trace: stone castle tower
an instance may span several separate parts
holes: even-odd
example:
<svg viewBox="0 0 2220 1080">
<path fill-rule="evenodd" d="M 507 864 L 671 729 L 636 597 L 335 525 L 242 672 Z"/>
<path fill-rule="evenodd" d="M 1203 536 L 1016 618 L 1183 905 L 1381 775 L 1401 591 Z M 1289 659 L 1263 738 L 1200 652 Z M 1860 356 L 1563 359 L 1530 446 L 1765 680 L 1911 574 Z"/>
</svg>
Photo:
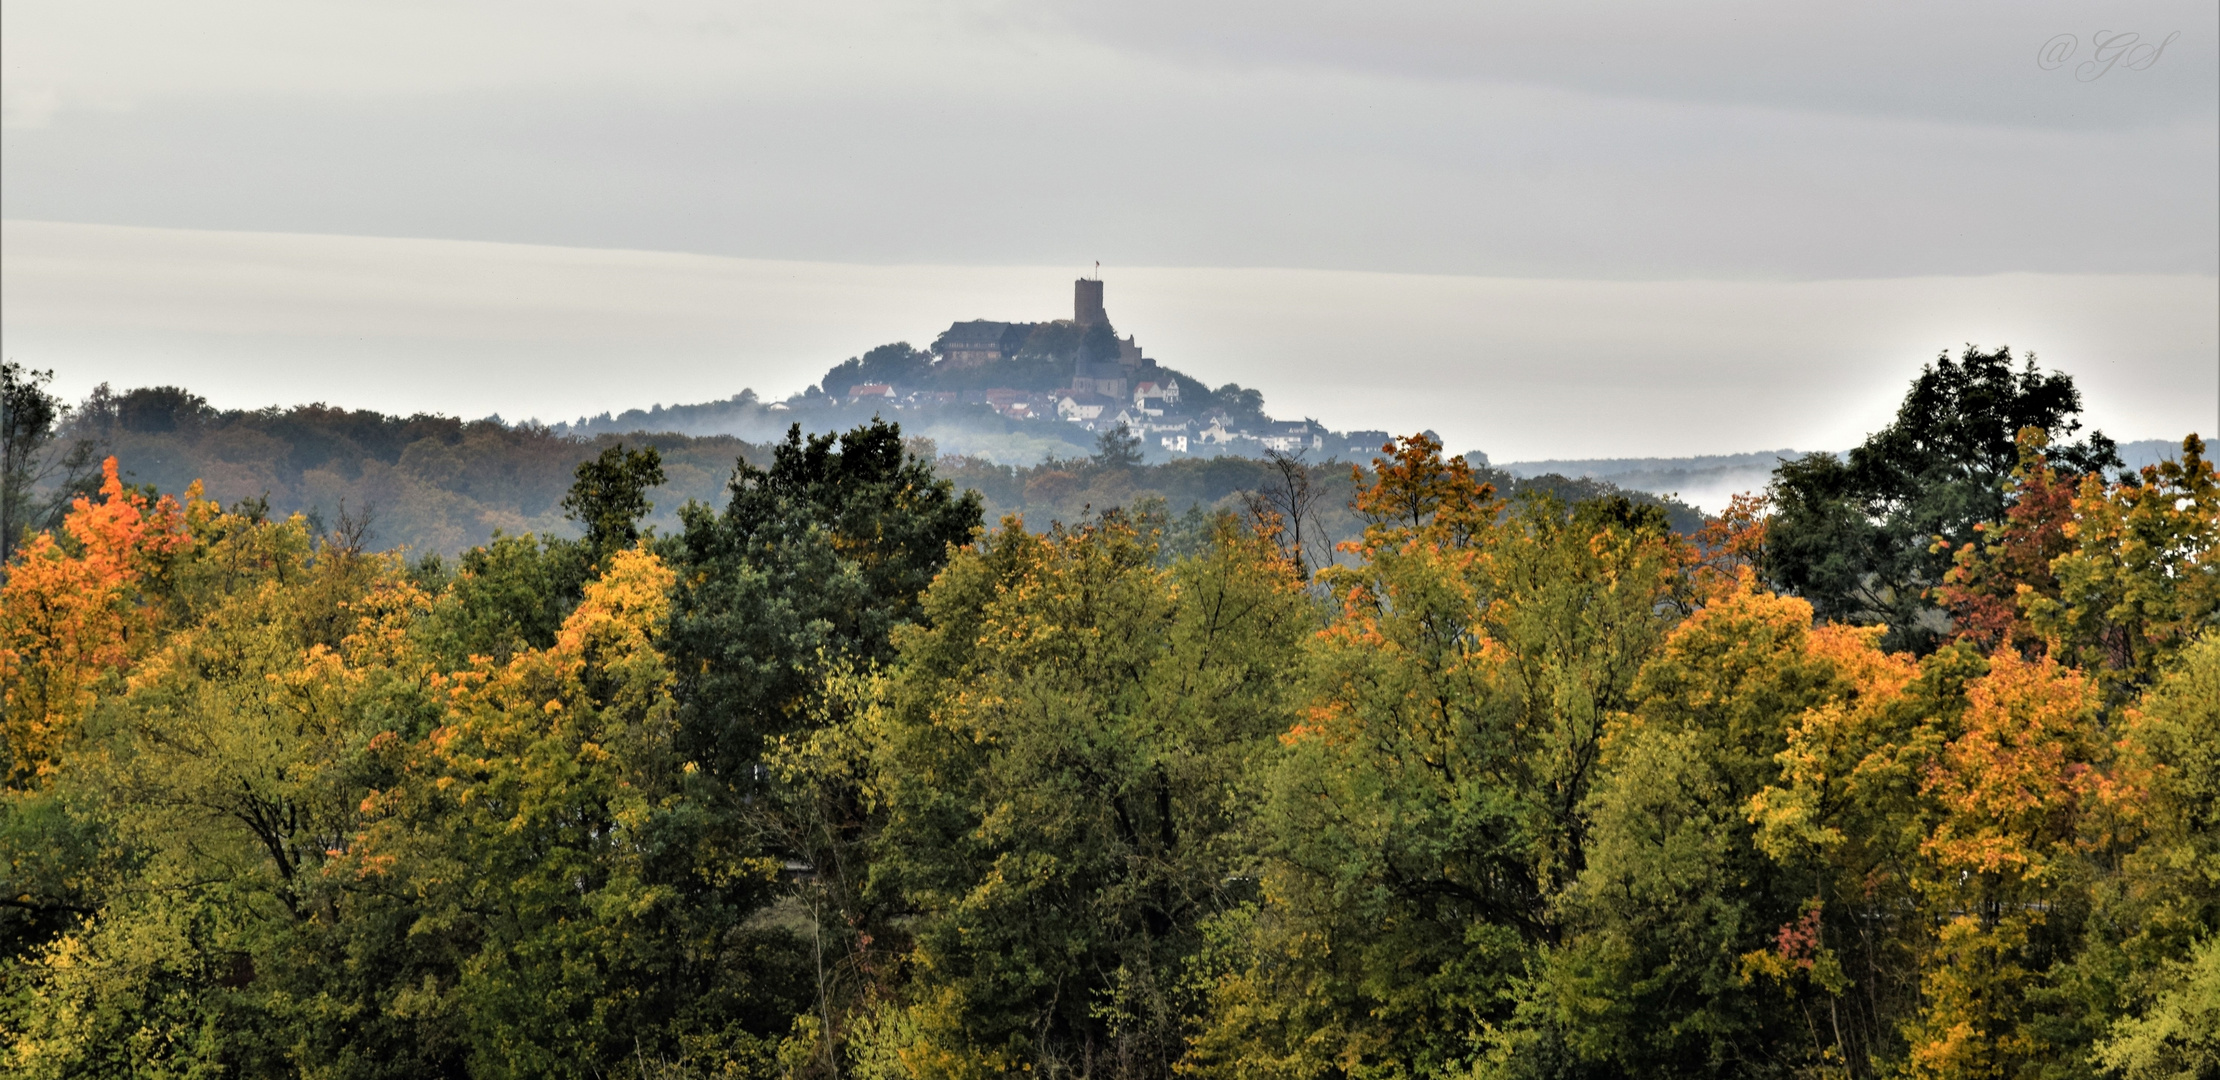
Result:
<svg viewBox="0 0 2220 1080">
<path fill-rule="evenodd" d="M 1080 278 L 1075 281 L 1075 297 L 1074 320 L 1081 328 L 1108 322 L 1103 301 L 1103 282 L 1099 279 Z"/>
</svg>

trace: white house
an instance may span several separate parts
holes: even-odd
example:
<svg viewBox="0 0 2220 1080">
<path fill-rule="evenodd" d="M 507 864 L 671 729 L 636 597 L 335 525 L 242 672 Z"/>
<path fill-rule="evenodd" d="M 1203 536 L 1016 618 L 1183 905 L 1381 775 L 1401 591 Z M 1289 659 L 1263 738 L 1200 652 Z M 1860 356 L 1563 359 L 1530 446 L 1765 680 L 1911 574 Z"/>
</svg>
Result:
<svg viewBox="0 0 2220 1080">
<path fill-rule="evenodd" d="M 1056 409 L 1058 416 L 1069 422 L 1078 423 L 1094 420 L 1101 416 L 1108 403 L 1091 393 L 1075 392 L 1062 395 L 1058 398 Z"/>
<path fill-rule="evenodd" d="M 1346 440 L 1348 445 L 1346 452 L 1354 456 L 1369 457 L 1386 453 L 1385 447 L 1392 441 L 1391 433 L 1381 430 L 1360 430 L 1347 433 Z"/>
<path fill-rule="evenodd" d="M 1162 383 L 1150 381 L 1139 383 L 1134 390 L 1134 406 L 1149 415 L 1162 415 L 1167 406 L 1176 407 L 1179 399 L 1177 380 L 1167 380 Z"/>
<path fill-rule="evenodd" d="M 1308 450 L 1323 449 L 1323 432 L 1307 421 L 1274 422 L 1261 434 L 1260 441 L 1265 448 L 1284 453 L 1298 453 Z"/>
</svg>

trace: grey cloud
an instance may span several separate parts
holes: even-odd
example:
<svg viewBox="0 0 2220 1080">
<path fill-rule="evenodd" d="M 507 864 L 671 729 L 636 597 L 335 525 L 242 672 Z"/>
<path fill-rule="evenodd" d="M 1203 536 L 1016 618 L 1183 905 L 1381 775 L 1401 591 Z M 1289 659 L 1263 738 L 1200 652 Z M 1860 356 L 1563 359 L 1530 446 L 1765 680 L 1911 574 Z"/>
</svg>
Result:
<svg viewBox="0 0 2220 1080">
<path fill-rule="evenodd" d="M 1260 72 L 1234 76 L 1170 75 L 1106 89 L 1054 84 L 986 95 L 938 86 L 903 94 L 813 92 L 798 100 L 507 93 L 368 100 L 183 99 L 6 134 L 0 188 L 12 216 L 153 225 L 467 238 L 851 261 L 1265 265 L 1541 276 L 1873 276 L 2002 272 L 2212 272 L 2216 133 L 2204 124 L 2079 132 L 1964 126 L 1587 96 L 1556 90 L 1483 85 L 1435 87 L 1357 77 Z"/>
<path fill-rule="evenodd" d="M 1229 3 L 1153 0 L 1106 4 L 1065 1 L 1040 23 L 1134 51 L 1203 66 L 1322 66 L 1393 77 L 1510 82 L 1624 96 L 2016 126 L 2071 127 L 2161 124 L 2214 118 L 2220 78 L 2220 5 L 2176 1 L 2106 4 L 2005 0 L 1936 4 L 1911 0 L 1824 5 L 1737 0 L 1660 4 L 1559 0 L 1477 4 L 1460 0 L 1356 5 L 1318 0 Z M 2112 64 L 2087 83 L 2073 78 L 2075 67 L 2098 56 L 2098 33 L 2132 33 L 2144 71 Z M 2060 34 L 2073 34 L 2078 48 L 2063 70 L 2044 70 L 2035 62 L 2041 45 Z"/>
<path fill-rule="evenodd" d="M 1740 0 L 1691 4 L 1168 4 L 535 5 L 57 4 L 20 0 L 4 7 L 10 112 L 33 119 L 4 133 L 0 193 L 13 217 L 197 227 L 451 237 L 853 261 L 1076 262 L 1290 266 L 1515 275 L 1836 277 L 2000 272 L 2212 272 L 2219 219 L 2211 4 L 2142 4 L 2106 11 L 2121 26 L 2186 28 L 2158 65 L 2084 84 L 2033 63 L 2041 36 L 2093 17 L 2067 5 L 1791 5 Z"/>
</svg>

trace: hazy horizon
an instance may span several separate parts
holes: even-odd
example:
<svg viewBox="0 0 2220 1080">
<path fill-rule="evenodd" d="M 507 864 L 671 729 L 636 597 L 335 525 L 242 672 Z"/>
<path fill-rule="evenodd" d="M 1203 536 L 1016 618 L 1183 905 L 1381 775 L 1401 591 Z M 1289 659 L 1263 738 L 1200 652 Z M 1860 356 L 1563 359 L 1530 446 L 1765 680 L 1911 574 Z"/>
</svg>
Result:
<svg viewBox="0 0 2220 1080">
<path fill-rule="evenodd" d="M 1889 420 L 1907 382 L 1940 350 L 2008 344 L 2076 377 L 2092 424 L 2126 440 L 2211 432 L 2220 371 L 2205 363 L 2220 302 L 2213 278 L 2195 275 L 2016 275 L 1804 282 L 1538 280 L 1310 270 L 1105 267 L 1110 317 L 1152 355 L 1198 379 L 1261 387 L 1275 416 L 1315 418 L 1338 429 L 1438 430 L 1455 450 L 1483 450 L 1498 460 L 1671 456 L 1850 446 Z M 57 387 L 73 398 L 94 385 L 184 384 L 224 408 L 326 402 L 360 408 L 556 422 L 609 411 L 720 400 L 750 388 L 769 399 L 800 391 L 840 360 L 896 339 L 924 344 L 954 319 L 1068 317 L 1071 267 L 863 266 L 470 242 L 206 232 L 8 221 L 0 225 L 7 355 L 57 372 Z"/>
<path fill-rule="evenodd" d="M 895 339 L 922 344 L 956 318 L 1050 318 L 1068 310 L 1068 281 L 1102 261 L 1114 320 L 1165 361 L 1202 379 L 1261 387 L 1273 412 L 1347 427 L 1428 428 L 1499 457 L 1674 455 L 1852 443 L 1882 423 L 1921 362 L 1969 343 L 2031 350 L 2082 383 L 2092 422 L 2126 438 L 2173 436 L 2220 423 L 2220 14 L 2209 4 L 2139 2 L 2094 16 L 2074 4 L 1868 5 L 1832 12 L 1734 0 L 1659 8 L 1609 3 L 1469 5 L 1179 4 L 681 4 L 573 9 L 495 2 L 443 7 L 21 2 L 0 11 L 4 349 L 77 393 L 97 381 L 179 383 L 236 406 L 328 399 L 362 407 L 548 419 L 802 387 L 839 360 Z M 2137 33 L 2135 58 L 2094 67 L 2095 33 Z M 2078 51 L 2063 64 L 2037 54 L 2064 34 Z"/>
</svg>

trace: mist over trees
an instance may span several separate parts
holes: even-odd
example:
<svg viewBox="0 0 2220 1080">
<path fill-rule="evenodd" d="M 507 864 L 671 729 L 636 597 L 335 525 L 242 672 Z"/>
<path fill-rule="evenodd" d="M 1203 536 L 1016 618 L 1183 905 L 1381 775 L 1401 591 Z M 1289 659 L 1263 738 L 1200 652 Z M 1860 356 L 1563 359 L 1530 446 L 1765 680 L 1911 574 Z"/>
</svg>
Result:
<svg viewBox="0 0 2220 1080">
<path fill-rule="evenodd" d="M 12 1076 L 466 1077 L 2186 1077 L 2220 1073 L 2220 477 L 2194 434 L 2165 462 L 2125 473 L 2065 377 L 1973 349 L 1923 372 L 1891 425 L 1846 456 L 1794 460 L 1720 516 L 1562 476 L 1516 481 L 1421 434 L 1393 439 L 1359 465 L 1280 456 L 1141 463 L 1127 432 L 1034 467 L 949 456 L 884 419 L 754 444 L 679 436 L 598 437 L 326 408 L 222 414 L 181 389 L 105 394 L 65 410 L 33 372 L 7 372 L 16 547 L 0 584 L 0 1051 Z M 393 521 L 460 538 L 396 551 L 377 531 Z"/>
<path fill-rule="evenodd" d="M 655 452 L 664 476 L 647 488 L 653 506 L 639 526 L 667 534 L 682 527 L 679 510 L 690 501 L 719 505 L 737 464 L 766 468 L 797 420 L 788 418 L 763 442 L 650 429 L 582 436 L 531 425 L 420 414 L 406 417 L 320 405 L 250 410 L 214 410 L 200 396 L 176 387 L 137 388 L 118 393 L 104 386 L 73 407 L 13 366 L 10 418 L 22 417 L 10 436 L 11 515 L 42 530 L 54 528 L 74 496 L 98 490 L 100 460 L 115 455 L 127 484 L 174 493 L 199 480 L 206 496 L 224 505 L 255 500 L 280 519 L 298 511 L 320 528 L 345 511 L 366 525 L 375 546 L 453 557 L 502 535 L 575 536 L 583 526 L 563 509 L 578 465 L 621 445 Z M 1171 515 L 1234 509 L 1276 469 L 1270 455 L 1196 457 L 1154 464 L 1098 460 L 1100 443 L 1114 428 L 1029 465 L 1011 465 L 974 455 L 945 454 L 928 439 L 906 434 L 906 447 L 933 461 L 936 472 L 980 493 L 988 520 L 1016 512 L 1044 529 L 1050 520 L 1076 520 L 1093 509 L 1161 499 Z M 1320 508 L 1343 536 L 1354 521 L 1347 516 L 1348 470 L 1330 453 L 1305 453 L 1298 457 L 1321 484 L 1338 492 Z M 1520 479 L 1490 474 L 1504 489 L 1543 486 L 1574 499 L 1619 490 L 1605 482 L 1549 476 Z M 1625 492 L 1631 498 L 1666 505 L 1683 532 L 1698 528 L 1702 515 L 1692 507 L 1645 493 Z M 867 409 L 847 427 L 874 421 Z"/>
</svg>

